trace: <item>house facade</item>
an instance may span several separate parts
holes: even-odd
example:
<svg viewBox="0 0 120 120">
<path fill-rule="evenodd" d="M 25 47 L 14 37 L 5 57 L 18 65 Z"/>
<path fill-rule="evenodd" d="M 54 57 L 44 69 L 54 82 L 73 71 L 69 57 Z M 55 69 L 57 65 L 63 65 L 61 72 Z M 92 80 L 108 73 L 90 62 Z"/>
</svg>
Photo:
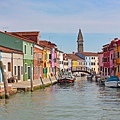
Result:
<svg viewBox="0 0 120 120">
<path fill-rule="evenodd" d="M 37 44 L 34 44 L 34 65 L 33 69 L 34 73 L 32 74 L 34 75 L 33 78 L 34 80 L 39 79 L 40 79 L 40 76 L 43 76 L 43 49 L 45 49 L 41 46 Z"/>
<path fill-rule="evenodd" d="M 106 76 L 110 75 L 110 66 L 109 68 L 110 64 L 110 56 L 109 58 L 110 53 L 109 48 L 109 44 L 107 44 L 103 46 L 103 70 L 104 76 Z"/>
<path fill-rule="evenodd" d="M 102 75 L 103 75 L 103 52 L 98 52 L 98 61 L 99 65 L 98 63 L 99 66 L 98 71 L 99 69 L 98 73 Z"/>
<path fill-rule="evenodd" d="M 23 80 L 25 81 L 30 80 L 30 68 L 31 64 L 33 67 L 33 42 L 32 42 L 27 39 L 23 38 L 20 36 L 19 35 L 6 32 L 0 32 L 0 42 L 1 46 L 3 46 L 16 50 L 21 51 L 23 54 L 23 67 L 24 65 L 23 70 L 24 74 L 23 75 Z"/>
<path fill-rule="evenodd" d="M 15 77 L 18 82 L 21 81 L 23 81 L 23 53 L 20 51 L 14 50 L 6 47 L 0 46 L 0 51 L 1 49 L 0 55 L 0 59 L 3 63 L 5 72 L 6 72 L 6 76 L 8 80 L 10 77 Z M 1 68 L 0 71 L 0 82 L 2 82 L 2 77 Z"/>
</svg>

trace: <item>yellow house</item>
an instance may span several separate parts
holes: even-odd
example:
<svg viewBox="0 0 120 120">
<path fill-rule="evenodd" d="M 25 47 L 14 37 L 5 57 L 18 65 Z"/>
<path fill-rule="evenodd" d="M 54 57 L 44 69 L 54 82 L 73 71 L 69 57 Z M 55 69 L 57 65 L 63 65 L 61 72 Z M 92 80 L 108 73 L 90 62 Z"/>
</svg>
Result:
<svg viewBox="0 0 120 120">
<path fill-rule="evenodd" d="M 82 59 L 73 53 L 74 54 L 67 54 L 72 61 L 72 70 L 82 69 L 84 65 L 79 64 L 84 61 L 82 60 L 84 59 Z"/>
</svg>

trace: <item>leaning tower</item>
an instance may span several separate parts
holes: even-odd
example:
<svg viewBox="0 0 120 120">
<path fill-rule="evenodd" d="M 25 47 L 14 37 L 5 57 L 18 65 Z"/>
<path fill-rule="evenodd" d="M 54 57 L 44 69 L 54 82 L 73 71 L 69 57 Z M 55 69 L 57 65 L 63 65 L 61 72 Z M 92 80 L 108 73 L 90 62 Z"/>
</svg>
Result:
<svg viewBox="0 0 120 120">
<path fill-rule="evenodd" d="M 84 52 L 84 48 L 83 43 L 84 42 L 83 39 L 82 33 L 80 28 L 79 31 L 77 41 L 78 48 L 77 49 L 78 53 Z"/>
</svg>

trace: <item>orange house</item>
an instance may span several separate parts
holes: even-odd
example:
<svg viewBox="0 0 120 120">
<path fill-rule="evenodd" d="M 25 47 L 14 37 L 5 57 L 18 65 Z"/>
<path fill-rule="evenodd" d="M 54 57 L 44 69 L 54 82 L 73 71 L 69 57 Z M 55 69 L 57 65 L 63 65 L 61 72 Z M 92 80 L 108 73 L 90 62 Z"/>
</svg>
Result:
<svg viewBox="0 0 120 120">
<path fill-rule="evenodd" d="M 36 79 L 40 79 L 40 76 L 43 76 L 43 47 L 41 47 L 41 46 L 36 44 L 35 46 L 34 44 L 34 68 L 33 66 L 34 71 L 33 69 L 34 73 L 33 79 L 36 80 Z"/>
</svg>

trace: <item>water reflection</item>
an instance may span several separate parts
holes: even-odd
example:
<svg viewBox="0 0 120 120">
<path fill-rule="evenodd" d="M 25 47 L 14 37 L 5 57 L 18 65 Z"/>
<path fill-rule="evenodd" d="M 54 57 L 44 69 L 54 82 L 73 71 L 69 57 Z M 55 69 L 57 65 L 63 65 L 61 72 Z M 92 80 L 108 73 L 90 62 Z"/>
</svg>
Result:
<svg viewBox="0 0 120 120">
<path fill-rule="evenodd" d="M 57 84 L 60 88 L 65 89 L 69 89 L 73 87 L 74 85 L 74 83 L 59 83 Z"/>
</svg>

